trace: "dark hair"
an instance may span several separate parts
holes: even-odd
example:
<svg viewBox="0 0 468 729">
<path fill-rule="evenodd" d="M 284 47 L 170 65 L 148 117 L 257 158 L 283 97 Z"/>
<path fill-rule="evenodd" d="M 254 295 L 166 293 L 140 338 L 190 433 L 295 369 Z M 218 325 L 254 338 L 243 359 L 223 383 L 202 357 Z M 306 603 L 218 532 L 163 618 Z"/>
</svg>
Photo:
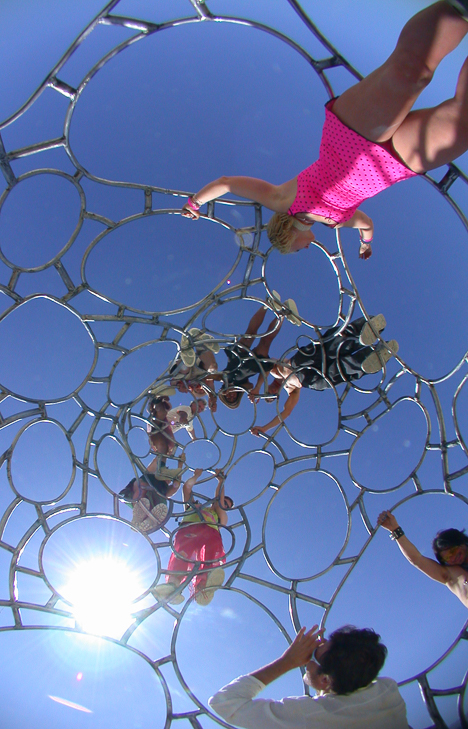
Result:
<svg viewBox="0 0 468 729">
<path fill-rule="evenodd" d="M 169 396 L 165 395 L 154 397 L 148 400 L 147 406 L 149 413 L 155 407 L 159 405 L 163 405 L 167 408 L 170 402 Z"/>
<path fill-rule="evenodd" d="M 231 505 L 227 507 L 227 509 L 231 509 L 234 508 L 235 504 L 233 498 L 227 495 L 225 495 L 224 498 L 224 500 L 228 499 L 231 503 Z M 221 508 L 223 508 L 222 506 Z M 226 510 L 225 508 L 224 510 Z"/>
<path fill-rule="evenodd" d="M 119 493 L 119 500 L 128 503 L 133 501 L 133 485 L 136 479 L 132 479 Z"/>
<path fill-rule="evenodd" d="M 468 545 L 468 536 L 464 533 L 465 529 L 461 531 L 454 528 L 443 530 L 438 532 L 432 543 L 432 548 L 436 558 L 440 564 L 445 564 L 440 555 L 441 552 L 451 547 L 455 546 Z"/>
<path fill-rule="evenodd" d="M 327 649 L 320 658 L 319 674 L 326 674 L 330 678 L 332 691 L 340 695 L 349 694 L 359 689 L 367 686 L 376 678 L 384 663 L 387 655 L 387 647 L 380 642 L 380 636 L 371 629 L 361 629 L 348 625 L 333 632 L 328 639 Z"/>
<path fill-rule="evenodd" d="M 159 495 L 165 497 L 170 485 L 165 481 L 157 479 L 152 473 L 145 473 L 138 478 L 145 481 L 148 489 L 154 488 Z M 119 500 L 128 503 L 133 502 L 133 487 L 136 480 L 134 477 L 119 493 Z"/>
</svg>

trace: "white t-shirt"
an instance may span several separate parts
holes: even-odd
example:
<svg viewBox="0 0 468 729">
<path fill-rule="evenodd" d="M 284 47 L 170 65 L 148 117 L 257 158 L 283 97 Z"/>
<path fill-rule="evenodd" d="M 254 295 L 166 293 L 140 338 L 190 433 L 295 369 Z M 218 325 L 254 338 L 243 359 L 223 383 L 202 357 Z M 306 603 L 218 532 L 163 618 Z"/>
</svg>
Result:
<svg viewBox="0 0 468 729">
<path fill-rule="evenodd" d="M 240 727 L 248 729 L 327 729 L 409 729 L 406 716 L 406 707 L 395 680 L 388 678 L 378 678 L 368 686 L 348 695 L 338 695 L 331 693 L 314 697 L 305 696 L 284 698 L 280 701 L 253 698 L 265 687 L 262 682 L 249 674 L 238 678 L 218 691 L 209 701 L 209 706 L 226 721 Z"/>
</svg>

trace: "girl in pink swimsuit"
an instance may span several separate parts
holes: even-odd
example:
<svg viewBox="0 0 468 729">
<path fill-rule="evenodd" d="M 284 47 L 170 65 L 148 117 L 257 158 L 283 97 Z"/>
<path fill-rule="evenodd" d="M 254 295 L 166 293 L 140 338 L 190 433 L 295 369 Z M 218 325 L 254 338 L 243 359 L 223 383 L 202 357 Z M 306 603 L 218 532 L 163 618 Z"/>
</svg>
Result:
<svg viewBox="0 0 468 729">
<path fill-rule="evenodd" d="M 316 221 L 330 226 L 358 228 L 360 235 L 360 258 L 367 259 L 372 254 L 373 222 L 359 207 L 363 201 L 395 183 L 449 163 L 468 150 L 468 58 L 462 66 L 454 97 L 433 108 L 411 110 L 420 93 L 429 83 L 437 66 L 445 56 L 457 47 L 468 31 L 468 0 L 440 0 L 415 15 L 404 27 L 394 51 L 385 63 L 364 79 L 327 104 L 319 159 L 293 179 L 279 185 L 248 177 L 222 177 L 210 183 L 188 199 L 182 209 L 182 216 L 197 220 L 200 216 L 199 208 L 204 204 L 229 192 L 255 201 L 275 212 L 268 225 L 268 233 L 271 243 L 283 253 L 293 252 L 308 247 L 315 237 L 310 228 Z"/>
</svg>

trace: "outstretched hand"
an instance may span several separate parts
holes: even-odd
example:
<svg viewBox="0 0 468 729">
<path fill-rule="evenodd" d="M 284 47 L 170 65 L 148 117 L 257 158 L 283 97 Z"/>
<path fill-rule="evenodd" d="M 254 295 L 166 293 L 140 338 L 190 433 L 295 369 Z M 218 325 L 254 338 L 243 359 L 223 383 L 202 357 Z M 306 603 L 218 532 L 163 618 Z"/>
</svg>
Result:
<svg viewBox="0 0 468 729">
<path fill-rule="evenodd" d="M 198 220 L 200 217 L 200 213 L 199 211 L 192 208 L 186 203 L 182 208 L 181 213 L 182 217 L 185 217 L 194 220 Z"/>
<path fill-rule="evenodd" d="M 369 259 L 371 257 L 372 253 L 372 247 L 370 243 L 367 243 L 363 241 L 361 241 L 361 243 L 359 251 L 359 258 L 365 260 Z"/>
<path fill-rule="evenodd" d="M 314 625 L 310 630 L 306 632 L 306 627 L 301 628 L 293 641 L 283 654 L 281 660 L 288 665 L 288 670 L 304 666 L 310 661 L 313 653 L 318 646 L 323 642 L 323 630 L 319 629 L 318 625 Z"/>
<path fill-rule="evenodd" d="M 399 527 L 398 523 L 395 517 L 388 511 L 384 511 L 379 514 L 377 521 L 377 524 L 390 531 L 393 531 Z"/>
</svg>

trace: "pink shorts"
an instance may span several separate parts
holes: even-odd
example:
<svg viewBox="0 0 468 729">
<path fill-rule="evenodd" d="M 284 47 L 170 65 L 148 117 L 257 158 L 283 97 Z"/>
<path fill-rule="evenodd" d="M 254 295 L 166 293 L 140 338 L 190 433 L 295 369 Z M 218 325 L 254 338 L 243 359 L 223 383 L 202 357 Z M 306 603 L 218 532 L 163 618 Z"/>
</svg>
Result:
<svg viewBox="0 0 468 729">
<path fill-rule="evenodd" d="M 225 555 L 221 535 L 218 529 L 212 527 L 205 523 L 194 523 L 178 529 L 173 542 L 175 553 L 171 554 L 168 565 L 168 570 L 189 572 L 193 570 L 195 562 L 201 562 L 200 569 L 204 570 L 225 564 Z M 190 593 L 194 594 L 205 587 L 207 575 L 199 573 L 190 584 Z M 166 577 L 166 582 L 171 581 L 169 573 Z"/>
</svg>

